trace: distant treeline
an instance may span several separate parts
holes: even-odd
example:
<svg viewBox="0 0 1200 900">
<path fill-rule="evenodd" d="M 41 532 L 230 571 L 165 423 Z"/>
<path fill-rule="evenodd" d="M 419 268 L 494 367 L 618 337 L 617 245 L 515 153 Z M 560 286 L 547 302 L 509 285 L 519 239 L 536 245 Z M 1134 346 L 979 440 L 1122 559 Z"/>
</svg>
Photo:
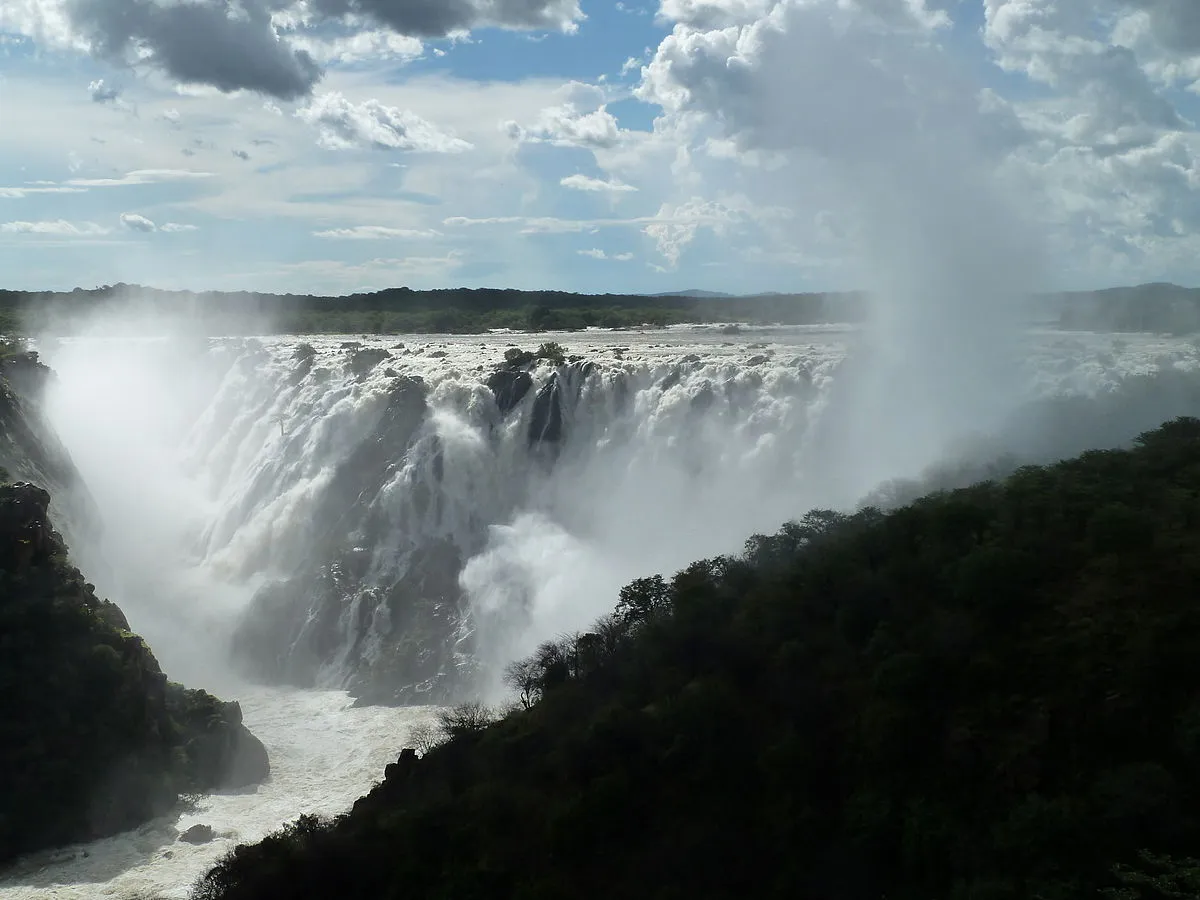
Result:
<svg viewBox="0 0 1200 900">
<path fill-rule="evenodd" d="M 860 292 L 768 294 L 733 297 L 725 296 L 594 294 L 506 289 L 449 289 L 418 291 L 403 287 L 339 297 L 289 294 L 168 291 L 134 285 L 118 284 L 66 292 L 21 292 L 0 290 L 0 334 L 28 331 L 48 326 L 66 331 L 81 318 L 96 312 L 127 312 L 140 321 L 160 317 L 176 327 L 218 333 L 480 333 L 499 328 L 533 331 L 566 331 L 594 327 L 629 328 L 686 323 L 729 322 L 792 325 L 859 322 L 866 316 L 866 296 Z M 1043 295 L 1021 303 L 1024 318 L 1073 330 L 1185 334 L 1200 331 L 1200 291 L 1171 284 L 1148 284 L 1095 291 Z"/>
<path fill-rule="evenodd" d="M 1167 283 L 1155 283 L 1131 287 L 1121 287 L 1062 295 L 1057 299 L 1060 306 L 1058 323 L 1063 329 L 1118 332 L 1150 332 L 1180 334 L 1200 333 L 1200 290 Z"/>
<path fill-rule="evenodd" d="M 47 325 L 69 328 L 68 323 L 100 311 L 127 311 L 138 318 L 168 317 L 172 323 L 225 332 L 330 333 L 480 333 L 497 328 L 537 331 L 576 330 L 591 327 L 661 326 L 678 323 L 734 322 L 795 325 L 862 320 L 865 304 L 858 293 L 775 294 L 743 297 L 654 296 L 489 289 L 450 289 L 423 291 L 399 288 L 339 297 L 241 292 L 203 292 L 169 291 L 119 284 L 90 290 L 26 293 L 0 290 L 0 333 L 30 330 Z"/>
</svg>

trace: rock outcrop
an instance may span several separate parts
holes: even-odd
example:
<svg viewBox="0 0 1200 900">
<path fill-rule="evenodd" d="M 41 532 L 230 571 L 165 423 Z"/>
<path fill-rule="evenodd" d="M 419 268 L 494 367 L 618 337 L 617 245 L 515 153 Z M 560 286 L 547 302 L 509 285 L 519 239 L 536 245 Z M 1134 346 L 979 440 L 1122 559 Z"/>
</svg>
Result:
<svg viewBox="0 0 1200 900">
<path fill-rule="evenodd" d="M 51 492 L 51 514 L 68 537 L 78 537 L 77 532 L 91 531 L 99 527 L 99 519 L 94 502 L 71 458 L 44 414 L 42 404 L 46 391 L 54 377 L 53 371 L 40 361 L 36 352 L 22 349 L 17 344 L 0 342 L 0 466 L 11 478 L 38 484 Z"/>
</svg>

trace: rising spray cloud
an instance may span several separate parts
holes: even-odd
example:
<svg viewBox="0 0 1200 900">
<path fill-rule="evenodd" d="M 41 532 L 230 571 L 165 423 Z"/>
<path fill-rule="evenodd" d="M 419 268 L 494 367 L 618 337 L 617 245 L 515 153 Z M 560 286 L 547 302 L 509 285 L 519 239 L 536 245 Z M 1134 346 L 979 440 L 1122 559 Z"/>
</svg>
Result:
<svg viewBox="0 0 1200 900">
<path fill-rule="evenodd" d="M 744 151 L 763 151 L 785 162 L 745 176 L 757 182 L 764 205 L 791 199 L 799 212 L 816 179 L 835 204 L 855 264 L 848 276 L 871 296 L 871 318 L 826 396 L 819 428 L 792 436 L 795 466 L 758 479 L 713 459 L 704 464 L 705 480 L 693 479 L 679 456 L 655 468 L 613 467 L 598 484 L 596 468 L 576 482 L 555 479 L 560 492 L 575 490 L 574 508 L 592 513 L 586 542 L 569 539 L 559 519 L 530 514 L 494 531 L 491 546 L 468 564 L 462 581 L 485 622 L 499 610 L 521 610 L 518 629 L 508 631 L 502 652 L 525 651 L 569 622 L 575 628 L 611 607 L 622 579 L 681 567 L 701 554 L 733 551 L 752 530 L 772 529 L 814 505 L 850 506 L 884 479 L 916 474 L 972 433 L 996 429 L 1021 396 L 1019 342 L 1021 303 L 1039 283 L 1040 266 L 1032 233 L 1001 183 L 997 163 L 1019 126 L 955 67 L 934 39 L 945 17 L 926 11 L 921 1 L 708 3 L 664 2 L 663 13 L 679 23 L 645 71 L 639 95 L 664 107 L 663 127 L 680 126 L 734 139 Z M 658 530 L 622 541 L 644 521 L 654 521 Z M 691 485 L 671 494 L 662 485 Z"/>
</svg>

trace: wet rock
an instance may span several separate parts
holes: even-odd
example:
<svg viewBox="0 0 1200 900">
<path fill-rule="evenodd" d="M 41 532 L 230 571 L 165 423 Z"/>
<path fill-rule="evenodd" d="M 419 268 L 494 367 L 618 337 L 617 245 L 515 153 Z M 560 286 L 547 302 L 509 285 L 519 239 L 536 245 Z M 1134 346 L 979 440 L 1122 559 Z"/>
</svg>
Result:
<svg viewBox="0 0 1200 900">
<path fill-rule="evenodd" d="M 495 398 L 497 407 L 502 415 L 506 415 L 518 406 L 533 386 L 533 380 L 529 373 L 522 370 L 502 369 L 489 376 L 485 383 Z"/>
<path fill-rule="evenodd" d="M 193 782 L 210 788 L 241 789 L 260 784 L 270 776 L 270 764 L 265 745 L 243 725 L 240 704 L 235 701 L 224 702 L 201 690 L 190 690 L 178 685 L 169 685 L 167 703 L 172 718 L 188 737 L 185 753 L 188 775 Z"/>
<path fill-rule="evenodd" d="M 578 379 L 581 381 L 589 376 L 597 370 L 597 364 L 593 361 L 578 359 L 567 366 L 567 377 L 573 379 Z"/>
<path fill-rule="evenodd" d="M 512 369 L 525 368 L 533 366 L 537 358 L 533 352 L 514 347 L 509 347 L 504 354 L 504 359 L 505 365 Z"/>
<path fill-rule="evenodd" d="M 558 444 L 564 436 L 563 417 L 563 391 L 560 379 L 556 375 L 539 390 L 535 398 L 530 418 L 528 441 L 531 445 L 540 444 Z"/>
<path fill-rule="evenodd" d="M 179 835 L 178 840 L 189 844 L 198 845 L 209 843 L 215 838 L 215 832 L 211 826 L 204 824 L 195 824 Z"/>
<path fill-rule="evenodd" d="M 18 483 L 0 486 L 0 571 L 23 572 L 46 561 L 60 543 L 48 523 L 49 492 L 30 483 Z"/>
<path fill-rule="evenodd" d="M 366 348 L 355 351 L 348 362 L 348 369 L 353 375 L 362 376 L 369 372 L 380 363 L 390 358 L 390 352 L 381 348 Z"/>
<path fill-rule="evenodd" d="M 700 416 L 710 410 L 716 401 L 716 397 L 711 382 L 705 381 L 692 398 L 690 406 L 690 412 L 695 416 Z"/>
</svg>

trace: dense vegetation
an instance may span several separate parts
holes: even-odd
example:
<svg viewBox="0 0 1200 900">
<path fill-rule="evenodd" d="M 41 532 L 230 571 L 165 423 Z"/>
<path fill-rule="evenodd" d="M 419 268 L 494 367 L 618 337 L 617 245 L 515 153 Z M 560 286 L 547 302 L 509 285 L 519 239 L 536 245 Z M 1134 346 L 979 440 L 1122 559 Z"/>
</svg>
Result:
<svg viewBox="0 0 1200 900">
<path fill-rule="evenodd" d="M 671 578 L 642 578 L 622 590 L 616 610 L 587 633 L 549 642 L 508 671 L 521 703 L 497 722 L 480 707 L 460 707 L 442 716 L 448 739 L 402 756 L 348 815 L 327 823 L 304 817 L 258 844 L 238 847 L 196 886 L 197 898 L 585 898 L 828 897 L 843 900 L 1025 900 L 1107 896 L 1116 900 L 1199 896 L 1200 784 L 1200 419 L 1178 419 L 1140 437 L 1132 450 L 1093 452 L 1051 467 L 1024 467 L 1005 480 L 929 496 L 889 513 L 815 511 L 773 535 L 753 537 L 742 555 L 698 562 Z"/>
<path fill-rule="evenodd" d="M 160 324 L 168 317 L 173 325 L 188 332 L 233 333 L 481 333 L 500 328 L 528 331 L 578 330 L 588 327 L 629 328 L 672 324 L 734 321 L 791 324 L 855 321 L 863 316 L 862 297 L 857 294 L 773 294 L 750 297 L 671 295 L 594 295 L 563 292 L 484 289 L 453 289 L 421 291 L 399 288 L 339 297 L 274 294 L 166 291 L 122 284 L 66 293 L 0 291 L 0 334 L 32 329 L 69 330 L 90 313 L 131 311 L 143 322 Z M 124 331 L 141 323 L 119 320 Z"/>
<path fill-rule="evenodd" d="M 261 782 L 270 771 L 264 748 L 242 725 L 239 706 L 167 681 L 149 649 L 113 603 L 97 599 L 94 589 L 68 561 L 65 546 L 47 520 L 48 493 L 30 484 L 0 484 L 0 863 L 24 852 L 109 834 L 138 825 L 175 807 L 181 796 L 224 786 L 241 786 Z"/>
<path fill-rule="evenodd" d="M 449 289 L 416 291 L 403 287 L 339 297 L 231 292 L 166 291 L 134 285 L 119 284 L 67 292 L 25 292 L 0 290 L 0 336 L 35 330 L 70 331 L 90 313 L 135 312 L 134 321 L 116 317 L 120 331 L 150 323 L 158 329 L 166 322 L 186 333 L 314 333 L 369 334 L 483 333 L 492 329 L 527 331 L 570 331 L 590 327 L 635 328 L 683 323 L 734 322 L 787 325 L 858 322 L 866 316 L 865 296 L 859 292 L 770 294 L 734 296 L 687 292 L 646 296 L 490 289 Z M 1200 331 L 1200 291 L 1167 284 L 1145 285 L 1037 296 L 1021 302 L 1021 315 L 1028 320 L 1070 329 L 1184 334 Z"/>
<path fill-rule="evenodd" d="M 1158 283 L 1129 287 L 1122 287 L 1069 295 L 1061 310 L 1058 325 L 1064 329 L 1121 332 L 1148 332 L 1187 334 L 1200 331 L 1200 290 L 1190 289 L 1167 283 Z"/>
</svg>

